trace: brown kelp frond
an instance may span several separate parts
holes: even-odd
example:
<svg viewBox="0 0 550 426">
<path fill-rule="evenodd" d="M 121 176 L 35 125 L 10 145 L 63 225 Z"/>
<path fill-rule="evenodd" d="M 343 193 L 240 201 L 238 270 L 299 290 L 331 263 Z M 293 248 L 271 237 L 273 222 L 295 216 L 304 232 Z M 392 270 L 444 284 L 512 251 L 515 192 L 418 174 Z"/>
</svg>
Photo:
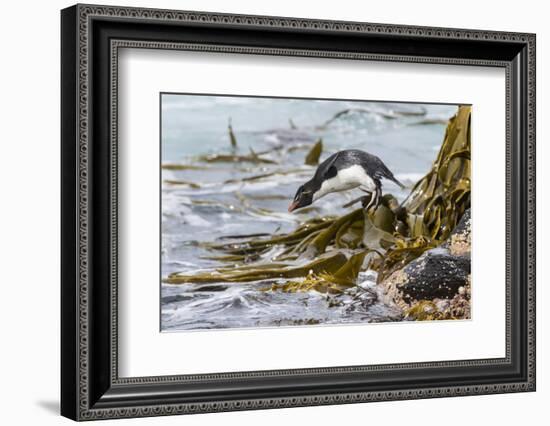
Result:
<svg viewBox="0 0 550 426">
<path fill-rule="evenodd" d="M 401 116 L 424 116 L 427 112 L 425 108 L 423 108 L 418 111 L 409 110 L 401 109 L 393 109 L 387 112 L 375 109 L 367 108 L 349 108 L 341 111 L 335 114 L 329 119 L 316 128 L 320 130 L 324 129 L 336 121 L 347 115 L 354 114 L 371 114 L 379 116 L 383 118 L 392 120 L 397 118 Z"/>
<path fill-rule="evenodd" d="M 229 179 L 224 181 L 223 184 L 236 183 L 243 183 L 250 182 L 259 181 L 270 178 L 274 176 L 285 176 L 309 172 L 308 170 L 297 168 L 286 170 L 281 170 L 277 169 L 270 172 L 256 175 L 249 176 L 237 179 Z"/>
<path fill-rule="evenodd" d="M 272 159 L 266 158 L 257 154 L 252 151 L 249 155 L 227 154 L 211 154 L 199 157 L 198 159 L 203 162 L 208 163 L 236 163 L 247 162 L 257 164 L 277 164 L 277 161 Z"/>
<path fill-rule="evenodd" d="M 256 175 L 255 175 L 237 179 L 230 179 L 226 180 L 223 182 L 224 184 L 235 183 L 242 183 L 246 182 L 257 181 L 272 177 L 278 174 L 280 174 L 276 172 L 272 172 L 268 173 Z"/>
<path fill-rule="evenodd" d="M 224 235 L 217 238 L 219 239 L 240 239 L 249 238 L 262 237 L 266 237 L 270 235 L 269 233 L 256 233 L 252 234 L 242 234 L 228 235 Z"/>
<path fill-rule="evenodd" d="M 281 284 L 275 283 L 268 287 L 261 290 L 281 291 L 286 292 L 309 291 L 313 290 L 324 293 L 340 293 L 347 288 L 355 286 L 357 277 L 363 266 L 366 256 L 371 252 L 367 250 L 359 252 L 353 255 L 341 266 L 337 270 L 332 272 L 327 270 L 316 272 L 311 269 L 305 278 L 298 280 L 292 280 Z"/>
<path fill-rule="evenodd" d="M 228 134 L 230 141 L 231 147 L 234 149 L 238 148 L 237 147 L 237 141 L 233 131 L 231 119 L 231 116 L 228 120 Z"/>
<path fill-rule="evenodd" d="M 471 169 L 470 150 L 471 146 L 470 135 L 470 126 L 471 106 L 461 106 L 455 116 L 450 119 L 442 146 L 430 172 L 416 184 L 403 204 L 409 215 L 415 215 L 415 218 L 422 217 L 424 227 L 415 224 L 411 237 L 422 235 L 441 241 L 447 238 L 458 222 L 466 209 L 470 206 L 470 173 Z"/>
<path fill-rule="evenodd" d="M 252 200 L 260 201 L 275 200 L 287 200 L 289 196 L 277 194 L 248 194 L 247 197 L 248 198 Z"/>
<path fill-rule="evenodd" d="M 194 182 L 181 180 L 173 180 L 167 179 L 163 181 L 164 184 L 176 186 L 187 186 L 194 189 L 199 189 L 201 188 L 200 184 Z"/>
<path fill-rule="evenodd" d="M 437 124 L 444 125 L 448 124 L 448 120 L 446 119 L 430 118 L 421 120 L 410 123 L 408 123 L 409 126 L 422 125 L 432 125 Z"/>
<path fill-rule="evenodd" d="M 203 256 L 200 258 L 204 259 L 213 260 L 221 262 L 231 263 L 238 264 L 243 264 L 252 262 L 256 261 L 260 259 L 260 254 L 253 253 L 249 255 L 247 254 L 234 254 L 230 255 L 210 256 Z"/>
<path fill-rule="evenodd" d="M 230 283 L 259 281 L 269 279 L 293 278 L 302 277 L 312 274 L 323 272 L 335 272 L 343 266 L 347 262 L 347 258 L 342 252 L 333 252 L 318 258 L 308 263 L 298 266 L 281 263 L 273 263 L 250 265 L 245 265 L 233 268 L 222 268 L 206 272 L 187 275 L 187 274 L 174 273 L 163 279 L 163 283 L 174 284 L 197 283 L 209 283 L 226 282 Z"/>
<path fill-rule="evenodd" d="M 238 163 L 265 164 L 271 164 L 276 165 L 280 163 L 274 157 L 282 155 L 286 152 L 291 152 L 299 150 L 308 150 L 308 157 L 310 157 L 311 164 L 306 161 L 307 165 L 316 165 L 322 152 L 322 141 L 320 138 L 315 144 L 307 143 L 298 143 L 291 145 L 279 145 L 263 151 L 255 152 L 251 147 L 249 154 L 238 154 L 236 151 L 237 147 L 237 140 L 229 123 L 228 130 L 229 136 L 232 148 L 232 152 L 228 154 L 224 153 L 203 155 L 197 157 L 193 160 L 208 164 L 170 163 L 165 163 L 160 167 L 165 170 L 181 171 L 192 170 L 213 170 L 209 164 Z M 305 169 L 282 170 L 274 171 L 277 174 L 286 175 L 305 171 Z"/>
<path fill-rule="evenodd" d="M 401 109 L 393 108 L 391 111 L 394 115 L 406 117 L 407 116 L 424 116 L 428 113 L 427 112 L 426 108 L 423 106 L 419 106 L 419 110 L 407 109 Z"/>
<path fill-rule="evenodd" d="M 259 238 L 255 238 L 245 241 L 237 243 L 211 243 L 208 247 L 213 250 L 229 251 L 238 250 L 260 251 L 272 248 L 272 247 L 277 245 L 292 246 L 296 245 L 305 238 L 312 234 L 314 234 L 328 227 L 333 223 L 334 219 L 326 219 L 328 220 L 318 222 L 316 221 L 307 222 L 297 228 L 294 232 L 265 239 Z"/>
<path fill-rule="evenodd" d="M 318 276 L 327 280 L 344 287 L 349 287 L 354 286 L 359 273 L 362 269 L 367 254 L 376 252 L 369 250 L 363 250 L 351 256 L 346 263 L 339 268 L 334 274 L 322 273 Z"/>
<path fill-rule="evenodd" d="M 305 164 L 307 165 L 314 166 L 318 164 L 319 164 L 319 160 L 322 152 L 323 150 L 323 143 L 321 137 L 312 147 L 308 153 L 305 158 Z"/>
<path fill-rule="evenodd" d="M 257 155 L 266 155 L 281 151 L 288 152 L 292 152 L 300 150 L 307 150 L 311 149 L 312 145 L 311 143 L 293 143 L 292 145 L 282 144 L 274 146 L 268 149 L 263 151 L 257 152 Z"/>
<path fill-rule="evenodd" d="M 191 164 L 185 164 L 169 163 L 165 163 L 161 165 L 161 169 L 170 170 L 180 171 L 191 170 L 208 170 L 209 168 L 210 167 Z"/>
<path fill-rule="evenodd" d="M 324 220 L 313 220 L 304 224 L 292 233 L 270 238 L 251 238 L 245 241 L 210 244 L 205 246 L 212 250 L 223 251 L 225 255 L 209 257 L 209 258 L 236 265 L 230 268 L 219 268 L 214 272 L 187 276 L 178 274 L 169 277 L 164 282 L 175 284 L 190 282 L 239 282 L 256 281 L 264 279 L 309 277 L 309 280 L 303 280 L 282 284 L 275 284 L 273 288 L 299 289 L 318 288 L 327 288 L 328 282 L 332 280 L 335 285 L 348 287 L 353 285 L 367 254 L 372 253 L 379 257 L 381 253 L 377 249 L 385 244 L 378 242 L 374 244 L 374 237 L 370 237 L 373 247 L 365 250 L 363 246 L 363 229 L 367 221 L 373 232 L 377 229 L 366 216 L 362 208 L 341 217 Z M 261 258 L 277 245 L 283 248 L 281 253 L 270 259 Z M 297 268 L 285 262 L 294 262 L 299 259 L 314 259 Z M 353 250 L 358 252 L 348 259 L 343 252 Z M 392 235 L 380 230 L 382 238 L 392 239 Z M 334 247 L 327 251 L 328 246 Z M 341 263 L 335 262 L 344 259 Z"/>
<path fill-rule="evenodd" d="M 362 217 L 364 213 L 362 209 L 358 209 L 335 220 L 327 227 L 317 234 L 308 245 L 308 255 L 312 257 L 324 252 L 329 244 L 333 241 L 341 227 L 349 227 L 351 223 Z"/>
<path fill-rule="evenodd" d="M 338 112 L 329 119 L 316 128 L 320 130 L 326 128 L 336 121 L 347 115 L 354 114 L 374 114 L 382 117 L 388 119 L 394 119 L 398 117 L 393 114 L 366 108 L 349 108 Z"/>
</svg>

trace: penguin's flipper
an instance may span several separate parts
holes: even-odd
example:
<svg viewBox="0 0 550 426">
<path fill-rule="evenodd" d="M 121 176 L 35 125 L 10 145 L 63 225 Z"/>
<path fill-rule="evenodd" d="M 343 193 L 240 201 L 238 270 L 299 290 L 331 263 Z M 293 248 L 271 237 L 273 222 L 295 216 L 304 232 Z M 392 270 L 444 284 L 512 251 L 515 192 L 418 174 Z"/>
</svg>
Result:
<svg viewBox="0 0 550 426">
<path fill-rule="evenodd" d="M 334 165 L 340 154 L 340 151 L 330 156 L 325 161 L 320 164 L 315 174 L 315 178 L 322 180 L 327 180 L 332 178 L 336 176 L 338 172 Z"/>
</svg>

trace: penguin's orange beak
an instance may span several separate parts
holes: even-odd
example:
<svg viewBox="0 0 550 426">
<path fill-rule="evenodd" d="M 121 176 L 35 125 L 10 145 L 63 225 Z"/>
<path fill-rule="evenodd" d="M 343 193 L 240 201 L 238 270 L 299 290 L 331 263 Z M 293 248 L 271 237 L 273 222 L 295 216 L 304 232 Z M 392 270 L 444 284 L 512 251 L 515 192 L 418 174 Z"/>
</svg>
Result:
<svg viewBox="0 0 550 426">
<path fill-rule="evenodd" d="M 298 207 L 298 202 L 294 201 L 289 205 L 288 210 L 288 212 L 292 212 L 294 210 Z"/>
</svg>

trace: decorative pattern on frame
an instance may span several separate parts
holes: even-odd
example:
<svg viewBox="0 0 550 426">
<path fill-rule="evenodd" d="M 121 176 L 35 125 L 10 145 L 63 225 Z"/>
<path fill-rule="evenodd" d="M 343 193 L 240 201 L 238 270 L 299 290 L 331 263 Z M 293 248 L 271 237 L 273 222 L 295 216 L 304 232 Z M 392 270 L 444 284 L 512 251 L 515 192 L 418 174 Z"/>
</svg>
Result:
<svg viewBox="0 0 550 426">
<path fill-rule="evenodd" d="M 116 120 L 118 108 L 118 52 L 122 48 L 172 50 L 233 53 L 238 54 L 256 54 L 317 57 L 394 62 L 433 63 L 505 67 L 507 84 L 509 88 L 510 70 L 507 63 L 498 61 L 433 58 L 428 59 L 394 55 L 382 55 L 290 49 L 280 49 L 210 45 L 123 40 L 111 40 L 111 104 L 112 120 Z M 321 374 L 390 370 L 414 367 L 420 368 L 435 367 L 491 365 L 502 362 L 502 359 L 487 359 L 456 361 L 424 362 L 360 366 L 299 369 L 192 375 L 180 375 L 153 377 L 119 378 L 117 373 L 118 353 L 113 350 L 111 378 L 114 383 L 125 384 L 167 383 L 177 381 L 236 379 L 247 377 L 264 377 L 288 375 Z M 117 177 L 113 174 L 112 181 L 111 217 L 113 242 L 111 256 L 111 264 L 116 265 L 117 259 L 116 237 L 117 221 Z M 118 341 L 117 320 L 117 270 L 115 265 L 111 282 L 114 290 L 111 301 L 111 318 L 112 347 L 117 348 Z M 507 273 L 506 294 L 506 351 L 505 362 L 510 362 L 511 323 L 510 308 L 510 292 L 511 282 Z M 111 121 L 111 164 L 117 165 L 118 146 L 117 121 Z M 510 229 L 511 222 L 508 208 L 506 222 L 507 229 Z M 511 159 L 510 144 L 507 143 L 507 161 Z M 510 182 L 507 182 L 507 194 L 511 191 Z M 507 108 L 507 116 L 511 113 Z M 509 245 L 510 238 L 506 238 Z M 507 253 L 511 252 L 507 246 Z M 507 140 L 511 137 L 508 133 Z"/>
<path fill-rule="evenodd" d="M 79 185 L 78 196 L 78 358 L 78 417 L 83 420 L 117 417 L 130 417 L 238 410 L 336 404 L 373 401 L 394 400 L 511 392 L 533 389 L 535 376 L 535 115 L 535 37 L 529 34 L 391 25 L 253 16 L 78 5 L 78 156 L 77 173 Z M 527 248 L 528 292 L 528 382 L 497 385 L 471 386 L 459 386 L 377 392 L 345 393 L 298 397 L 287 397 L 188 404 L 171 404 L 134 408 L 90 409 L 88 382 L 89 368 L 88 296 L 89 274 L 88 256 L 89 250 L 89 144 L 89 78 L 88 57 L 90 20 L 95 17 L 138 18 L 142 20 L 231 24 L 258 27 L 315 29 L 319 31 L 372 33 L 389 35 L 400 34 L 438 38 L 480 40 L 496 40 L 527 43 L 528 48 L 528 147 L 528 229 L 529 243 Z M 373 60 L 503 66 L 501 62 L 442 58 L 420 58 L 401 56 L 281 49 L 256 48 L 133 41 L 111 41 L 111 120 L 116 124 L 117 114 L 117 49 L 122 47 L 194 50 L 277 55 L 291 55 Z M 114 383 L 159 383 L 190 380 L 249 377 L 254 376 L 295 375 L 310 373 L 327 373 L 348 371 L 349 367 L 297 370 L 284 370 L 192 376 L 171 376 L 119 379 L 117 373 L 117 351 L 113 350 L 111 378 Z M 116 126 L 111 126 L 113 168 L 111 172 L 113 217 L 111 232 L 112 286 L 111 331 L 113 349 L 117 347 L 116 282 L 117 232 L 116 217 L 117 169 Z M 415 363 L 416 366 L 428 367 L 490 364 L 497 361 L 488 359 L 451 362 Z M 510 272 L 507 255 L 506 359 L 509 360 L 510 348 L 509 276 Z M 411 367 L 413 363 L 375 366 L 353 367 L 353 371 L 368 371 Z M 506 115 L 510 116 L 510 68 L 506 68 Z M 511 131 L 507 127 L 507 176 L 511 176 L 509 165 L 511 157 L 510 146 Z M 507 208 L 510 202 L 510 183 L 508 177 L 506 185 Z M 510 217 L 507 211 L 507 233 L 510 228 Z M 507 253 L 510 253 L 509 238 L 507 234 Z"/>
</svg>

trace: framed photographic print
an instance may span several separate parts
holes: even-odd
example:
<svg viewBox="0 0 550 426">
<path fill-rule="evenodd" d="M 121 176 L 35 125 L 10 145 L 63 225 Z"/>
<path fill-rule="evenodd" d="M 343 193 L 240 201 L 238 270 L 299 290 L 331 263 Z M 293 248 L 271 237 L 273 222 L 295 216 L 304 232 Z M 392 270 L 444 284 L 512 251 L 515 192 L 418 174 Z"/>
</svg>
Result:
<svg viewBox="0 0 550 426">
<path fill-rule="evenodd" d="M 62 360 L 61 414 L 75 420 L 132 417 L 528 391 L 535 391 L 535 36 L 531 34 L 84 5 L 62 10 Z"/>
</svg>

